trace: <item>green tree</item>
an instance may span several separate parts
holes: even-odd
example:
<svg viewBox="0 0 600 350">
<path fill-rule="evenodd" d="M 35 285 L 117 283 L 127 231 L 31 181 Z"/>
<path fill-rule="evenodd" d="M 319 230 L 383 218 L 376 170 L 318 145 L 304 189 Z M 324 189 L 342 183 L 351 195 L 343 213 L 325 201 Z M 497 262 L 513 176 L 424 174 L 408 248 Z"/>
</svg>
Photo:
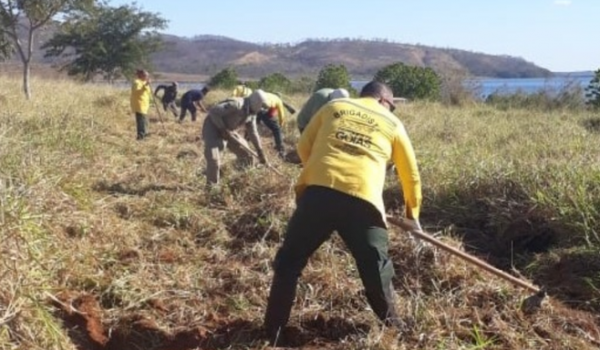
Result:
<svg viewBox="0 0 600 350">
<path fill-rule="evenodd" d="M 352 88 L 350 81 L 350 76 L 346 67 L 342 64 L 337 65 L 335 64 L 329 64 L 320 70 L 315 86 L 315 91 L 324 88 L 344 88 L 350 91 Z"/>
<path fill-rule="evenodd" d="M 31 64 L 36 33 L 50 22 L 54 18 L 58 15 L 63 14 L 67 14 L 74 10 L 81 9 L 93 4 L 95 0 L 0 0 L 0 51 L 4 57 L 16 51 L 23 65 L 23 91 L 27 99 L 31 98 L 30 80 Z"/>
<path fill-rule="evenodd" d="M 258 86 L 265 91 L 276 92 L 274 91 L 286 93 L 289 92 L 292 82 L 286 77 L 280 73 L 274 73 L 260 79 Z"/>
<path fill-rule="evenodd" d="M 434 70 L 428 67 L 409 66 L 399 62 L 387 66 L 379 70 L 373 79 L 385 83 L 392 89 L 395 96 L 411 99 L 430 99 L 434 100 L 440 98 L 441 80 Z"/>
<path fill-rule="evenodd" d="M 124 75 L 129 77 L 139 66 L 151 66 L 150 61 L 151 54 L 158 51 L 161 47 L 162 42 L 157 30 L 165 28 L 167 22 L 157 14 L 146 12 L 132 5 L 123 5 L 115 8 L 102 4 L 89 10 L 75 12 L 60 26 L 60 30 L 42 47 L 47 50 L 46 57 L 64 57 L 69 60 L 61 69 L 67 71 L 69 75 L 82 77 L 87 81 L 91 80 L 100 73 L 107 80 L 112 81 Z"/>
<path fill-rule="evenodd" d="M 238 75 L 235 69 L 231 67 L 229 67 L 220 71 L 210 78 L 208 85 L 212 87 L 217 87 L 227 89 L 231 89 L 235 87 L 238 83 Z"/>
<path fill-rule="evenodd" d="M 600 69 L 595 71 L 595 75 L 586 88 L 586 96 L 587 102 L 585 103 L 595 109 L 600 109 Z"/>
</svg>

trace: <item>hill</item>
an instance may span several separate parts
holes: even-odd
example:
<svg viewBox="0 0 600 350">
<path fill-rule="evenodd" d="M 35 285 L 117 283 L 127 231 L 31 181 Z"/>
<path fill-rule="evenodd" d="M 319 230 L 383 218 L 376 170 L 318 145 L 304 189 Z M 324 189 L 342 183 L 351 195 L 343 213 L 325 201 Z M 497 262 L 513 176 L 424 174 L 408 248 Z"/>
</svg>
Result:
<svg viewBox="0 0 600 350">
<path fill-rule="evenodd" d="M 507 78 L 540 77 L 551 75 L 550 71 L 518 57 L 492 55 L 461 50 L 395 43 L 382 40 L 341 39 L 333 40 L 308 40 L 294 44 L 261 44 L 246 42 L 219 36 L 199 36 L 192 38 L 185 38 L 169 35 L 163 36 L 166 45 L 165 49 L 153 57 L 153 61 L 158 71 L 212 75 L 226 66 L 234 66 L 240 75 L 255 78 L 271 73 L 278 72 L 291 76 L 313 75 L 328 63 L 344 64 L 355 79 L 370 78 L 377 70 L 386 65 L 400 61 L 410 65 L 430 67 L 438 71 L 459 71 L 474 76 L 483 76 Z"/>
<path fill-rule="evenodd" d="M 354 79 L 370 79 L 376 71 L 386 65 L 400 61 L 410 65 L 431 67 L 439 72 L 460 72 L 467 75 L 505 78 L 544 77 L 551 75 L 550 71 L 518 57 L 492 55 L 448 48 L 438 48 L 421 45 L 411 45 L 379 40 L 346 39 L 324 40 L 308 40 L 293 44 L 258 44 L 215 35 L 201 35 L 190 38 L 162 34 L 165 47 L 151 58 L 156 70 L 164 73 L 209 76 L 228 66 L 235 67 L 240 75 L 249 78 L 259 78 L 271 73 L 279 72 L 291 77 L 314 75 L 324 66 L 329 63 L 344 64 Z M 56 61 L 44 57 L 44 52 L 39 48 L 56 32 L 56 27 L 52 24 L 45 27 L 37 33 L 33 54 L 33 63 L 49 65 Z M 23 42 L 27 38 L 22 30 Z M 11 61 L 19 61 L 15 56 Z"/>
</svg>

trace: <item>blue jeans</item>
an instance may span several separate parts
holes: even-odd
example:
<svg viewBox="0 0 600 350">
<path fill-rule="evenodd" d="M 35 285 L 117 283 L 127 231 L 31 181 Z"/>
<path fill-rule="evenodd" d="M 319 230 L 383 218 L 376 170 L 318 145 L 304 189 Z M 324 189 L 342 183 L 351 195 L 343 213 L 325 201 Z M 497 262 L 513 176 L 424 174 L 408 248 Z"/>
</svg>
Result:
<svg viewBox="0 0 600 350">
<path fill-rule="evenodd" d="M 197 109 L 195 105 L 191 101 L 183 100 L 181 104 L 181 109 L 180 114 L 179 121 L 183 121 L 185 118 L 187 111 L 189 110 L 191 114 L 191 117 L 192 121 L 196 121 L 197 115 Z"/>
</svg>

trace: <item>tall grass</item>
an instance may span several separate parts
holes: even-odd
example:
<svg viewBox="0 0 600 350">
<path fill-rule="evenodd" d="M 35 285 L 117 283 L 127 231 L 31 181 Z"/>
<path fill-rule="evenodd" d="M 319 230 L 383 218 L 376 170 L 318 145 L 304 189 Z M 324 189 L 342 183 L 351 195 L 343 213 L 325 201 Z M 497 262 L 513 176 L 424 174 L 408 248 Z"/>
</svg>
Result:
<svg viewBox="0 0 600 350">
<path fill-rule="evenodd" d="M 128 105 L 128 91 L 61 81 L 33 80 L 34 100 L 23 100 L 16 80 L 2 78 L 0 118 L 0 277 L 0 349 L 241 349 L 266 347 L 260 330 L 271 274 L 271 263 L 293 208 L 292 187 L 300 168 L 277 161 L 268 132 L 263 140 L 272 161 L 286 175 L 282 178 L 262 167 L 238 171 L 231 164 L 231 155 L 226 156 L 223 191 L 205 193 L 199 122 L 175 123 L 170 115 L 151 110 L 150 138 L 135 142 L 135 124 Z M 501 267 L 514 267 L 551 292 L 551 305 L 531 316 L 519 312 L 518 305 L 527 294 L 469 265 L 439 252 L 428 250 L 418 253 L 402 232 L 392 228 L 391 252 L 396 266 L 397 305 L 408 326 L 402 333 L 381 327 L 367 307 L 352 260 L 338 237 L 327 243 L 313 257 L 302 278 L 290 325 L 297 333 L 291 345 L 343 349 L 593 349 L 589 336 L 600 338 L 597 316 L 581 310 L 600 310 L 598 260 L 599 136 L 595 121 L 600 117 L 584 111 L 503 110 L 476 103 L 462 108 L 418 103 L 403 105 L 397 113 L 407 127 L 417 153 L 424 184 L 423 226 L 442 235 L 445 242 L 466 248 Z M 384 197 L 392 214 L 403 210 L 397 180 L 392 175 Z M 298 137 L 292 120 L 284 128 L 290 148 Z M 210 92 L 208 105 L 228 95 L 227 91 Z M 308 95 L 289 96 L 291 104 L 300 107 Z"/>
<path fill-rule="evenodd" d="M 599 245 L 597 217 L 600 162 L 597 156 L 600 145 L 600 140 L 595 130 L 586 129 L 585 121 L 596 118 L 591 112 L 580 112 L 517 110 L 502 111 L 482 105 L 466 109 L 438 109 L 439 107 L 413 105 L 403 118 L 409 126 L 421 164 L 425 179 L 427 195 L 432 197 L 429 204 L 445 206 L 450 203 L 434 200 L 442 196 L 475 202 L 507 201 L 496 206 L 533 207 L 549 220 L 576 229 L 560 239 L 571 239 L 578 243 L 584 240 L 591 245 Z M 521 216 L 527 213 L 519 209 L 512 213 Z M 436 216 L 435 210 L 426 209 L 428 215 Z M 474 214 L 467 211 L 463 214 L 470 217 Z M 453 210 L 452 215 L 456 216 L 460 211 Z"/>
</svg>

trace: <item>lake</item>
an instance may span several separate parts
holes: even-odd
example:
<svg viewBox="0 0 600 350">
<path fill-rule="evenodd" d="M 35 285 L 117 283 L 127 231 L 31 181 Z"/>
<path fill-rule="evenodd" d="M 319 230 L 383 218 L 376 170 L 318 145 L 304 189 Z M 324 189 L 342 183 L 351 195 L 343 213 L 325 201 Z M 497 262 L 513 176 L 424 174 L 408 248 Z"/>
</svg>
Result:
<svg viewBox="0 0 600 350">
<path fill-rule="evenodd" d="M 526 78 L 512 79 L 484 78 L 474 79 L 465 83 L 468 85 L 473 85 L 477 86 L 479 84 L 482 97 L 486 97 L 491 94 L 496 92 L 501 94 L 521 92 L 526 93 L 533 93 L 541 91 L 546 91 L 550 93 L 558 92 L 565 89 L 579 87 L 584 90 L 590 83 L 593 78 L 593 74 L 588 76 L 563 76 L 548 78 Z"/>
<path fill-rule="evenodd" d="M 585 89 L 593 78 L 593 75 L 585 75 L 571 76 L 566 75 L 549 78 L 477 78 L 469 79 L 464 82 L 465 87 L 473 91 L 480 97 L 485 98 L 491 94 L 495 93 L 504 94 L 510 94 L 520 92 L 528 94 L 544 91 L 551 93 L 555 93 L 567 88 L 578 87 Z M 359 90 L 368 82 L 364 81 L 353 81 L 352 85 L 355 89 Z"/>
</svg>

